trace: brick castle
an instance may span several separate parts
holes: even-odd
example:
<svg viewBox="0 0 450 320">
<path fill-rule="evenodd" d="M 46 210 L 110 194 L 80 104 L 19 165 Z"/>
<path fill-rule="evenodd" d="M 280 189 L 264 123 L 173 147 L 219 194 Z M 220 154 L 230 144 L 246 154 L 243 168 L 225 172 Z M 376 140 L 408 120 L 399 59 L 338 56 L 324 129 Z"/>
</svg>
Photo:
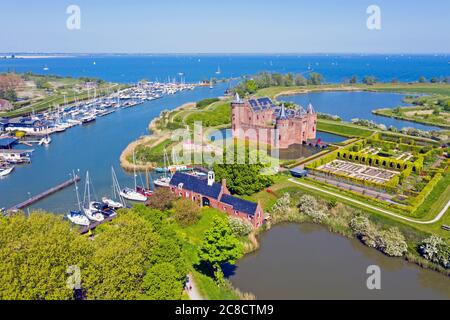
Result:
<svg viewBox="0 0 450 320">
<path fill-rule="evenodd" d="M 294 109 L 286 109 L 284 105 L 280 106 L 275 105 L 270 98 L 261 98 L 246 100 L 241 100 L 237 94 L 235 99 L 232 103 L 232 129 L 233 137 L 241 139 L 246 139 L 264 142 L 273 147 L 283 149 L 287 148 L 291 145 L 305 143 L 309 140 L 314 140 L 316 137 L 317 114 L 315 113 L 311 104 L 308 107 L 306 111 L 301 107 Z"/>
</svg>

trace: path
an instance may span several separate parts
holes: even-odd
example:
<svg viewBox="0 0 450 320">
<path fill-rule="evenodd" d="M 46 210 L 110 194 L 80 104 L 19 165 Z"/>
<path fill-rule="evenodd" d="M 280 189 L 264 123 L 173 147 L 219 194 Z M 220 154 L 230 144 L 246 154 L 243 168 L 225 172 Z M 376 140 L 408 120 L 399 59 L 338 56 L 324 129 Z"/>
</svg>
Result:
<svg viewBox="0 0 450 320">
<path fill-rule="evenodd" d="M 442 218 L 446 212 L 450 207 L 450 200 L 446 205 L 434 219 L 427 221 L 422 221 L 405 217 L 401 215 L 394 213 L 384 209 L 379 208 L 363 202 L 341 195 L 337 193 L 322 189 L 296 180 L 292 178 L 289 181 L 307 188 L 337 197 L 361 206 L 366 207 L 379 212 L 410 222 L 424 225 L 431 224 L 438 222 Z"/>
<path fill-rule="evenodd" d="M 195 283 L 193 280 L 193 276 L 191 272 L 188 276 L 189 278 L 189 280 L 186 285 L 187 288 L 191 288 L 190 290 L 186 290 L 187 293 L 191 301 L 192 300 L 203 300 L 203 297 L 201 296 Z"/>
</svg>

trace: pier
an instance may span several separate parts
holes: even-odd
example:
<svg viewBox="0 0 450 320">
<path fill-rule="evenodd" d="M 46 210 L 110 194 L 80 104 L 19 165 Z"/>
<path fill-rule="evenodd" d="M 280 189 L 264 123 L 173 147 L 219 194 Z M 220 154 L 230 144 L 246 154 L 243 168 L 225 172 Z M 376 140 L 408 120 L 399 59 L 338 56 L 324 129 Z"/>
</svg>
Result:
<svg viewBox="0 0 450 320">
<path fill-rule="evenodd" d="M 94 229 L 98 226 L 104 223 L 112 221 L 116 216 L 117 215 L 113 215 L 108 217 L 107 217 L 103 220 L 98 222 L 94 222 L 89 225 L 90 226 L 85 226 L 80 229 L 80 234 L 85 234 Z"/>
<path fill-rule="evenodd" d="M 39 194 L 32 197 L 14 206 L 7 210 L 7 212 L 11 211 L 13 212 L 27 207 L 59 191 L 64 189 L 69 186 L 73 185 L 76 182 L 80 181 L 80 177 L 79 176 L 75 176 L 75 177 L 68 180 Z"/>
</svg>

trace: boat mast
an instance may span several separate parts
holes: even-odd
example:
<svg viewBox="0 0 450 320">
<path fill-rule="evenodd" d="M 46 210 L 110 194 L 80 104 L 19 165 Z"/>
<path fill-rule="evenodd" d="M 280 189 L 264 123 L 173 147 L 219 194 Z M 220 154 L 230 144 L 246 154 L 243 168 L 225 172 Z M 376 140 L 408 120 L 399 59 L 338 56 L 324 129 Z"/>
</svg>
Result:
<svg viewBox="0 0 450 320">
<path fill-rule="evenodd" d="M 134 189 L 136 192 L 137 188 L 137 182 L 136 167 L 136 162 L 135 153 L 133 150 L 133 163 L 134 179 L 134 183 L 135 187 Z"/>
<path fill-rule="evenodd" d="M 76 171 L 72 170 L 72 173 L 74 181 L 76 194 L 77 200 L 77 204 L 79 208 L 80 213 L 82 209 L 81 210 L 81 205 L 80 201 L 79 192 L 77 181 L 77 175 L 76 177 L 75 172 Z"/>
</svg>

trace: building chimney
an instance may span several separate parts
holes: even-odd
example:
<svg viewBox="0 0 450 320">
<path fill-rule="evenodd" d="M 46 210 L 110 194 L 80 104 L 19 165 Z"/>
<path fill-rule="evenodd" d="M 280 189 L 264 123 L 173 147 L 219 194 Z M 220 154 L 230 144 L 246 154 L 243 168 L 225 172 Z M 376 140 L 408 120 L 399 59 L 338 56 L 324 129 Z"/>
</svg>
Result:
<svg viewBox="0 0 450 320">
<path fill-rule="evenodd" d="M 213 171 L 209 171 L 208 174 L 208 183 L 207 181 L 208 186 L 212 186 L 215 181 L 215 173 Z"/>
<path fill-rule="evenodd" d="M 226 179 L 225 178 L 221 180 L 223 181 L 221 182 L 222 184 L 222 186 L 225 190 L 227 188 Z"/>
</svg>

